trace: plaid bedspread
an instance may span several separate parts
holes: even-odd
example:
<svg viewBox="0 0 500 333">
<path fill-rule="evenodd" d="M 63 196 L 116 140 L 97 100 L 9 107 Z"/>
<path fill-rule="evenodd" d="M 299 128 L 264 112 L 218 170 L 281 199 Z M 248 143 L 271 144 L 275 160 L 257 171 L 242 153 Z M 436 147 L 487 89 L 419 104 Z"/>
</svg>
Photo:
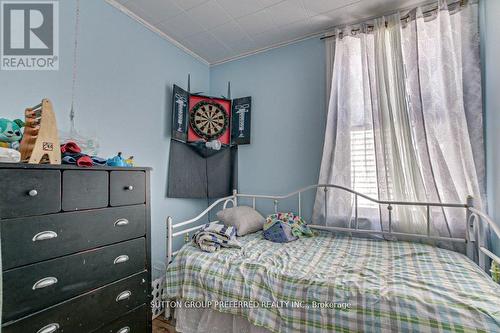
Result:
<svg viewBox="0 0 500 333">
<path fill-rule="evenodd" d="M 205 253 L 189 243 L 183 247 L 167 270 L 165 298 L 187 301 L 183 306 L 202 306 L 246 317 L 252 324 L 264 327 L 273 332 L 500 332 L 500 286 L 496 284 L 472 262 L 461 254 L 427 245 L 405 242 L 390 242 L 321 233 L 317 236 L 283 244 L 273 243 L 263 239 L 261 232 L 239 238 L 242 249 L 222 249 L 215 253 Z"/>
</svg>

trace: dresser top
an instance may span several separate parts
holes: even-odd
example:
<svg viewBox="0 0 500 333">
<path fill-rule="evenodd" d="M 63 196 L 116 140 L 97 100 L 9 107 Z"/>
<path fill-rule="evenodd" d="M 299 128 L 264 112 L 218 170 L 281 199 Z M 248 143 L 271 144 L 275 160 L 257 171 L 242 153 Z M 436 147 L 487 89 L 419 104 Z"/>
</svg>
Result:
<svg viewBox="0 0 500 333">
<path fill-rule="evenodd" d="M 91 171 L 95 170 L 97 171 L 101 170 L 116 171 L 149 171 L 153 169 L 150 167 L 116 167 L 102 166 L 84 167 L 80 167 L 73 165 L 63 164 L 59 165 L 43 164 L 38 164 L 16 163 L 0 163 L 0 169 L 40 169 L 45 170 L 49 169 L 62 170 L 84 170 Z"/>
</svg>

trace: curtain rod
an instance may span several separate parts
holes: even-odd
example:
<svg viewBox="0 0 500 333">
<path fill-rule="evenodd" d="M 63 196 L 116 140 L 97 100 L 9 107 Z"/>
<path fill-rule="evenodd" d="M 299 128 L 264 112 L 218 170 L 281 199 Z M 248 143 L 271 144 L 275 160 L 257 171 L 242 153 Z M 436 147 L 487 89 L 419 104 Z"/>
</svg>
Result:
<svg viewBox="0 0 500 333">
<path fill-rule="evenodd" d="M 464 7 L 467 2 L 467 0 L 460 0 L 447 5 L 450 6 L 457 6 Z M 427 16 L 433 13 L 439 9 L 438 5 L 434 8 L 423 12 L 423 16 Z M 333 35 L 329 35 L 321 37 L 320 40 L 323 40 L 332 38 L 336 37 L 336 34 L 331 34 Z M 410 14 L 409 13 L 400 19 L 402 20 L 400 21 L 406 21 L 410 18 Z M 367 28 L 369 29 L 373 29 L 375 25 L 368 25 Z M 358 29 L 352 29 L 351 32 L 358 32 L 360 31 L 359 27 Z M 387 28 L 388 23 L 386 20 L 385 24 Z"/>
</svg>

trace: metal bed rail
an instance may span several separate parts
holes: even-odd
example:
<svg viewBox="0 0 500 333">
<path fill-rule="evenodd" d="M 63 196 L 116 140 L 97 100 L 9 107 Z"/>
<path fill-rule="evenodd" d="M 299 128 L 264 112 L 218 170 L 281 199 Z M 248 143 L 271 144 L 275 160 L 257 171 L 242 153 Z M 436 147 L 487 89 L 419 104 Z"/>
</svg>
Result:
<svg viewBox="0 0 500 333">
<path fill-rule="evenodd" d="M 171 216 L 167 216 L 167 264 L 171 262 L 172 258 L 179 251 L 173 251 L 173 238 L 182 235 L 188 235 L 190 231 L 195 231 L 203 227 L 203 225 L 199 225 L 185 229 L 180 231 L 174 232 L 174 230 L 197 222 L 207 215 L 212 209 L 221 203 L 223 203 L 223 208 L 225 209 L 228 203 L 232 203 L 233 207 L 237 205 L 237 192 L 233 190 L 233 195 L 231 196 L 221 198 L 215 201 L 208 207 L 198 215 L 191 219 L 174 224 Z M 212 223 L 217 223 L 217 221 L 209 222 Z"/>
<path fill-rule="evenodd" d="M 328 217 L 328 197 L 331 188 L 351 193 L 354 197 L 354 219 L 349 219 L 349 228 L 317 225 L 308 225 L 313 229 L 354 234 L 363 234 L 378 235 L 435 241 L 445 241 L 465 244 L 467 256 L 479 265 L 483 270 L 488 271 L 489 265 L 489 259 L 500 264 L 500 258 L 489 250 L 485 233 L 490 230 L 500 238 L 500 228 L 486 213 L 474 208 L 474 200 L 470 195 L 465 203 L 445 203 L 378 200 L 343 186 L 331 184 L 319 184 L 308 186 L 285 195 L 274 195 L 240 194 L 235 190 L 231 196 L 218 199 L 197 216 L 191 219 L 174 224 L 172 217 L 167 217 L 167 263 L 170 263 L 173 257 L 179 251 L 173 251 L 173 238 L 183 235 L 187 235 L 191 232 L 200 229 L 203 225 L 198 225 L 191 227 L 187 226 L 198 222 L 222 202 L 225 209 L 230 202 L 234 206 L 238 205 L 238 198 L 252 199 L 252 208 L 256 209 L 256 200 L 272 200 L 274 205 L 274 211 L 279 212 L 279 202 L 297 196 L 297 214 L 302 215 L 302 194 L 307 191 L 321 189 L 325 192 L 324 198 L 325 202 L 324 208 L 325 221 Z M 452 208 L 464 208 L 465 238 L 436 236 L 431 234 L 431 227 L 432 223 L 431 212 L 431 207 Z M 411 206 L 426 207 L 426 234 L 396 232 L 393 227 L 393 210 L 395 206 Z M 360 197 L 381 206 L 387 206 L 388 214 L 388 230 L 377 231 L 359 228 L 358 202 Z M 209 223 L 218 223 L 218 221 L 209 221 Z"/>
</svg>

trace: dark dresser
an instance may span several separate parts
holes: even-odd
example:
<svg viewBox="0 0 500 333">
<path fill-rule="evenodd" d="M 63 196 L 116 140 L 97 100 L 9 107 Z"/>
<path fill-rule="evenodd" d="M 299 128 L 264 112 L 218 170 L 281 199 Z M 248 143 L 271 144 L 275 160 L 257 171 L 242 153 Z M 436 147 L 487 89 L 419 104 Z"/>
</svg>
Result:
<svg viewBox="0 0 500 333">
<path fill-rule="evenodd" d="M 116 168 L 100 167 L 84 169 L 70 166 L 7 164 L 0 163 L 0 226 L 2 253 L 3 289 L 2 333 L 150 333 L 151 328 L 150 206 L 150 168 Z"/>
</svg>

